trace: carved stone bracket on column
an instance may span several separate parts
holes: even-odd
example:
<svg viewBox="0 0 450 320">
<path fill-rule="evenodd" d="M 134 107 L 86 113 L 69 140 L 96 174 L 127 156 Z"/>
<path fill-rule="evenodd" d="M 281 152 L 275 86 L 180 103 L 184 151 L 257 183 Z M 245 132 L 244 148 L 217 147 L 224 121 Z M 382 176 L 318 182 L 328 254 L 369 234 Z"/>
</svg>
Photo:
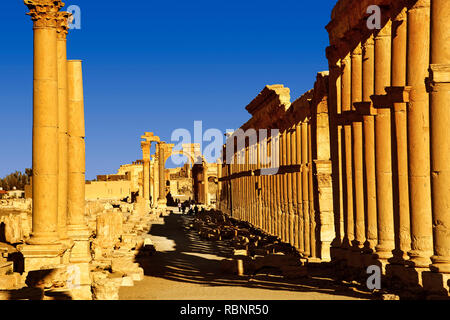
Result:
<svg viewBox="0 0 450 320">
<path fill-rule="evenodd" d="M 384 95 L 372 95 L 371 97 L 373 104 L 374 108 L 391 108 L 395 106 L 397 107 L 406 108 L 406 103 L 408 103 L 410 94 L 411 86 L 400 86 L 398 87 L 392 86 L 390 87 L 386 87 L 385 90 L 388 93 Z M 395 110 L 398 111 L 400 110 Z"/>
</svg>

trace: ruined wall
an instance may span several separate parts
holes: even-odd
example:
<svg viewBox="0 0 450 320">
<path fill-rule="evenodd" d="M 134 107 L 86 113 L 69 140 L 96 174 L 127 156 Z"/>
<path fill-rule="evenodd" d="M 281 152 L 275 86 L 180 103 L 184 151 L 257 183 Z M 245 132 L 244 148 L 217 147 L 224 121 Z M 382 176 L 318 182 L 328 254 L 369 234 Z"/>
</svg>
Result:
<svg viewBox="0 0 450 320">
<path fill-rule="evenodd" d="M 131 181 L 109 181 L 105 182 L 101 181 L 94 181 L 85 184 L 86 200 L 120 200 L 131 196 Z"/>
</svg>

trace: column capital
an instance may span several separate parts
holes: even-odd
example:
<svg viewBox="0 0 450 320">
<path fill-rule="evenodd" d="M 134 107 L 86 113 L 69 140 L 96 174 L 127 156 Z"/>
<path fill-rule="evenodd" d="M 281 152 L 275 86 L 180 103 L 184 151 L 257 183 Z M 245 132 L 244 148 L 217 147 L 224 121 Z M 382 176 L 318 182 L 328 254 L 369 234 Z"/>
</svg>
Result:
<svg viewBox="0 0 450 320">
<path fill-rule="evenodd" d="M 357 56 L 361 56 L 362 54 L 362 48 L 361 43 L 357 43 L 359 44 L 352 50 L 351 54 L 351 58 L 353 58 Z"/>
<path fill-rule="evenodd" d="M 381 30 L 380 30 L 375 34 L 374 39 L 375 41 L 383 39 L 392 36 L 392 20 L 388 20 Z"/>
<path fill-rule="evenodd" d="M 366 50 L 370 47 L 373 47 L 374 45 L 374 36 L 372 33 L 365 41 L 362 45 L 362 49 L 365 50 Z"/>
<path fill-rule="evenodd" d="M 372 102 L 371 101 L 369 102 L 355 102 L 354 105 L 355 108 L 358 113 L 364 116 L 365 116 L 369 115 L 374 116 L 377 114 L 377 110 L 374 107 Z"/>
<path fill-rule="evenodd" d="M 27 15 L 29 15 L 34 23 L 34 28 L 56 28 L 57 26 L 58 11 L 64 6 L 63 2 L 59 0 L 24 0 L 24 4 L 27 6 L 30 11 Z"/>
<path fill-rule="evenodd" d="M 450 64 L 431 64 L 429 69 L 430 75 L 430 81 L 433 86 L 433 84 L 444 83 L 450 83 Z"/>
<path fill-rule="evenodd" d="M 407 20 L 407 13 L 408 9 L 405 7 L 403 7 L 401 11 L 392 19 L 397 22 L 402 22 Z"/>
<path fill-rule="evenodd" d="M 409 7 L 408 11 L 416 10 L 421 9 L 427 9 L 431 7 L 431 0 L 409 0 L 408 3 L 410 7 Z"/>
<path fill-rule="evenodd" d="M 60 40 L 65 40 L 69 30 L 69 20 L 72 15 L 68 12 L 58 12 L 57 15 L 56 22 L 57 38 Z"/>
</svg>

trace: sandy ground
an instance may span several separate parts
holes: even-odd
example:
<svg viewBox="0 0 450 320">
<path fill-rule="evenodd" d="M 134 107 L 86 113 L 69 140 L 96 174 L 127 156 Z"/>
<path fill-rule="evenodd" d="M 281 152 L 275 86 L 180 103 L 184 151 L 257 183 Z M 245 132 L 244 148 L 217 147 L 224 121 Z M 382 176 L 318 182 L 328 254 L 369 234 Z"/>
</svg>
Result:
<svg viewBox="0 0 450 320">
<path fill-rule="evenodd" d="M 330 279 L 316 277 L 303 280 L 287 280 L 280 276 L 263 274 L 241 277 L 223 274 L 220 270 L 220 260 L 230 256 L 232 250 L 226 241 L 202 241 L 194 231 L 184 229 L 183 225 L 189 222 L 191 218 L 177 214 L 173 214 L 154 224 L 153 223 L 150 233 L 157 251 L 154 255 L 139 262 L 145 271 L 145 277 L 143 281 L 135 282 L 134 287 L 121 287 L 119 296 L 121 300 L 344 300 L 369 298 L 368 296 L 338 285 Z"/>
</svg>

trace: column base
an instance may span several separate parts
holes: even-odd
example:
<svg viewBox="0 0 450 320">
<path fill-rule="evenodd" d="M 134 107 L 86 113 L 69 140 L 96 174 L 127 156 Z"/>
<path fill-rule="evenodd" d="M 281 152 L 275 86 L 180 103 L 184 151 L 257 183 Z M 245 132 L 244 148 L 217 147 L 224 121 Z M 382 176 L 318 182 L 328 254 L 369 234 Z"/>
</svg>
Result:
<svg viewBox="0 0 450 320">
<path fill-rule="evenodd" d="M 433 256 L 432 258 L 431 256 L 432 264 L 430 267 L 430 270 L 434 272 L 436 272 L 450 274 L 450 257 Z"/>
<path fill-rule="evenodd" d="M 70 259 L 70 263 L 85 263 L 91 261 L 90 240 L 90 233 L 88 229 L 84 226 L 69 226 L 68 234 L 70 238 L 74 241 L 74 245 L 71 252 Z"/>
<path fill-rule="evenodd" d="M 51 265 L 59 265 L 63 263 L 63 256 L 67 249 L 66 245 L 59 243 L 61 244 L 32 244 L 18 245 L 17 248 L 22 254 L 24 258 L 24 271 L 26 272 L 38 270 L 41 270 L 43 267 Z"/>
</svg>

